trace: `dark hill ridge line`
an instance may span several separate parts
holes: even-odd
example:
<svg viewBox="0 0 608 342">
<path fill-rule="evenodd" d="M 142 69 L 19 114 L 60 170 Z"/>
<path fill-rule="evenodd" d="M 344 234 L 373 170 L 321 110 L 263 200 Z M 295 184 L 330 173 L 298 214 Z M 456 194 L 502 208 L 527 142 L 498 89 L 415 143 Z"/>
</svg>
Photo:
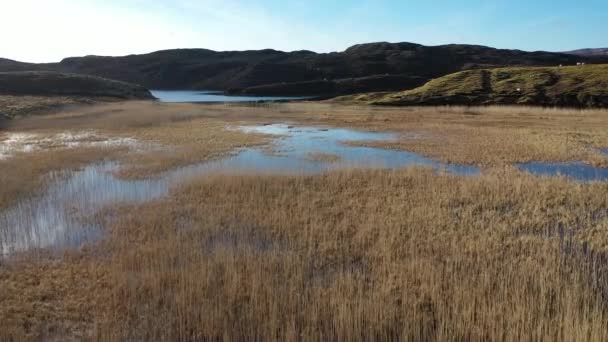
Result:
<svg viewBox="0 0 608 342">
<path fill-rule="evenodd" d="M 570 54 L 581 56 L 590 57 L 608 57 L 608 48 L 588 48 L 586 49 L 582 49 L 565 52 L 565 53 Z"/>
<path fill-rule="evenodd" d="M 221 52 L 204 49 L 180 49 L 159 51 L 147 54 L 116 57 L 92 56 L 67 58 L 58 63 L 36 64 L 0 62 L 0 71 L 29 70 L 46 70 L 93 75 L 142 85 L 148 89 L 183 90 L 217 90 L 256 95 L 311 95 L 330 96 L 355 93 L 363 91 L 382 91 L 414 88 L 428 80 L 463 70 L 507 66 L 543 66 L 572 65 L 578 62 L 595 63 L 603 60 L 561 53 L 496 49 L 477 45 L 457 45 L 426 46 L 412 43 L 382 43 L 357 44 L 342 52 L 318 53 L 307 51 L 284 52 L 270 49 L 245 51 L 227 51 Z"/>
<path fill-rule="evenodd" d="M 154 98 L 148 90 L 141 86 L 120 81 L 112 80 L 94 76 L 77 74 L 63 73 L 48 71 L 17 71 L 15 72 L 0 72 L 0 95 L 27 95 L 50 96 L 74 96 L 97 97 L 107 97 L 121 99 L 152 99 Z"/>
</svg>

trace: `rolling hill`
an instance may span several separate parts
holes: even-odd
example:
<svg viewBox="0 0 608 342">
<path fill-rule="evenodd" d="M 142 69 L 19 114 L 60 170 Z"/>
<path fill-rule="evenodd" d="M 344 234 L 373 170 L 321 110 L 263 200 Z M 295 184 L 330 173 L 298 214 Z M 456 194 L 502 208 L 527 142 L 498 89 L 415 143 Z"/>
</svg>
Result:
<svg viewBox="0 0 608 342">
<path fill-rule="evenodd" d="M 566 53 L 580 56 L 589 57 L 608 57 L 608 48 L 590 48 L 588 49 L 582 49 L 570 51 L 566 52 Z"/>
<path fill-rule="evenodd" d="M 19 71 L 17 72 L 0 72 L 0 95 L 63 95 L 97 97 L 111 97 L 123 99 L 154 99 L 149 91 L 141 86 L 94 76 L 44 71 Z"/>
<path fill-rule="evenodd" d="M 372 93 L 342 97 L 332 100 L 337 102 L 350 103 L 364 103 L 378 105 L 529 105 L 579 107 L 608 107 L 608 65 L 586 65 L 567 67 L 517 67 L 462 71 L 435 79 L 418 88 L 397 92 Z"/>
<path fill-rule="evenodd" d="M 43 71 L 15 71 L 13 72 L 0 72 L 0 128 L 8 120 L 18 116 L 48 113 L 70 105 L 81 105 L 102 102 L 135 99 L 155 99 L 148 90 L 140 86 L 119 81 L 110 80 L 93 76 Z"/>
<path fill-rule="evenodd" d="M 184 49 L 160 51 L 147 54 L 118 57 L 89 56 L 67 58 L 58 63 L 42 64 L 31 64 L 5 60 L 0 62 L 0 71 L 44 70 L 92 75 L 138 84 L 150 89 L 175 89 L 218 90 L 256 95 L 313 95 L 330 96 L 362 92 L 410 89 L 421 85 L 433 78 L 464 70 L 510 66 L 544 66 L 571 65 L 581 61 L 590 63 L 604 61 L 570 54 L 546 52 L 528 52 L 517 50 L 506 50 L 474 45 L 457 45 L 427 46 L 411 43 L 383 43 L 358 44 L 342 52 L 318 53 L 307 51 L 286 52 L 271 50 L 218 52 L 204 49 Z"/>
</svg>

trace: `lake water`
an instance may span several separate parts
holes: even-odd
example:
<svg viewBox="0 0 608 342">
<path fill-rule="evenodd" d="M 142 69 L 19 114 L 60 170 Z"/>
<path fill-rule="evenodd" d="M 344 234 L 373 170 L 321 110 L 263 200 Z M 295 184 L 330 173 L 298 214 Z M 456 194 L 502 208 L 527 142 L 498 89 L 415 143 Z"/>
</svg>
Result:
<svg viewBox="0 0 608 342">
<path fill-rule="evenodd" d="M 119 164 L 112 162 L 90 165 L 81 170 L 50 174 L 50 185 L 41 195 L 23 200 L 0 214 L 0 256 L 40 248 L 53 248 L 76 247 L 99 238 L 103 230 L 102 223 L 93 218 L 106 206 L 121 203 L 129 204 L 145 202 L 167 195 L 171 188 L 193 177 L 215 172 L 278 173 L 287 172 L 291 173 L 310 174 L 346 167 L 393 168 L 412 166 L 424 166 L 461 175 L 477 175 L 481 171 L 476 167 L 445 164 L 410 152 L 367 147 L 352 146 L 342 143 L 349 141 L 379 141 L 397 138 L 391 133 L 364 132 L 345 129 L 327 129 L 311 127 L 295 127 L 284 125 L 269 125 L 263 126 L 233 128 L 245 131 L 277 135 L 273 145 L 268 148 L 249 148 L 241 150 L 224 159 L 187 166 L 164 173 L 158 177 L 142 180 L 120 180 L 112 174 L 120 168 Z M 313 157 L 319 154 L 335 156 L 334 160 Z"/>
<path fill-rule="evenodd" d="M 153 90 L 151 92 L 153 96 L 157 98 L 162 102 L 170 102 L 174 103 L 179 102 L 185 102 L 189 103 L 198 102 L 207 102 L 211 103 L 224 102 L 247 102 L 270 101 L 282 101 L 299 100 L 308 99 L 305 97 L 286 97 L 252 96 L 229 96 L 225 95 L 221 92 L 213 91 L 175 91 Z"/>
</svg>

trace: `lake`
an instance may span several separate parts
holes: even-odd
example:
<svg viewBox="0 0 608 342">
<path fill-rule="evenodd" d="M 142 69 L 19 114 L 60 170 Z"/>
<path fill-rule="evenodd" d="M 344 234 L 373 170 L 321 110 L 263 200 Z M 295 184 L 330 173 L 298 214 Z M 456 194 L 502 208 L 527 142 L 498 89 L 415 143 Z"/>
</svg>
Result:
<svg viewBox="0 0 608 342">
<path fill-rule="evenodd" d="M 224 102 L 246 102 L 269 101 L 286 101 L 310 99 L 310 97 L 292 97 L 270 96 L 231 96 L 225 95 L 220 91 L 208 91 L 186 90 L 171 91 L 161 90 L 151 90 L 152 95 L 159 99 L 162 102 L 171 102 L 169 103 L 185 102 L 189 103 L 198 102 L 202 103 L 207 102 L 211 103 Z"/>
</svg>

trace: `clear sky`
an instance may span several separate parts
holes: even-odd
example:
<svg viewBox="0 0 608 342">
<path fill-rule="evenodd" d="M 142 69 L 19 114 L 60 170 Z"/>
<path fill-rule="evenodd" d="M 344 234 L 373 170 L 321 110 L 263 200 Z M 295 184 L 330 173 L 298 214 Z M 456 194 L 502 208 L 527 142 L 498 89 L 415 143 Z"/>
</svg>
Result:
<svg viewBox="0 0 608 342">
<path fill-rule="evenodd" d="M 608 47 L 608 0 L 339 0 L 335 1 L 327 0 L 0 0 L 0 57 L 32 62 L 54 62 L 68 56 L 97 55 L 122 55 L 174 48 L 207 48 L 217 50 L 236 50 L 270 48 L 291 51 L 305 49 L 321 52 L 340 51 L 356 43 L 379 41 L 407 41 L 430 45 L 453 43 L 479 44 L 502 48 L 559 51 L 590 47 Z"/>
</svg>

